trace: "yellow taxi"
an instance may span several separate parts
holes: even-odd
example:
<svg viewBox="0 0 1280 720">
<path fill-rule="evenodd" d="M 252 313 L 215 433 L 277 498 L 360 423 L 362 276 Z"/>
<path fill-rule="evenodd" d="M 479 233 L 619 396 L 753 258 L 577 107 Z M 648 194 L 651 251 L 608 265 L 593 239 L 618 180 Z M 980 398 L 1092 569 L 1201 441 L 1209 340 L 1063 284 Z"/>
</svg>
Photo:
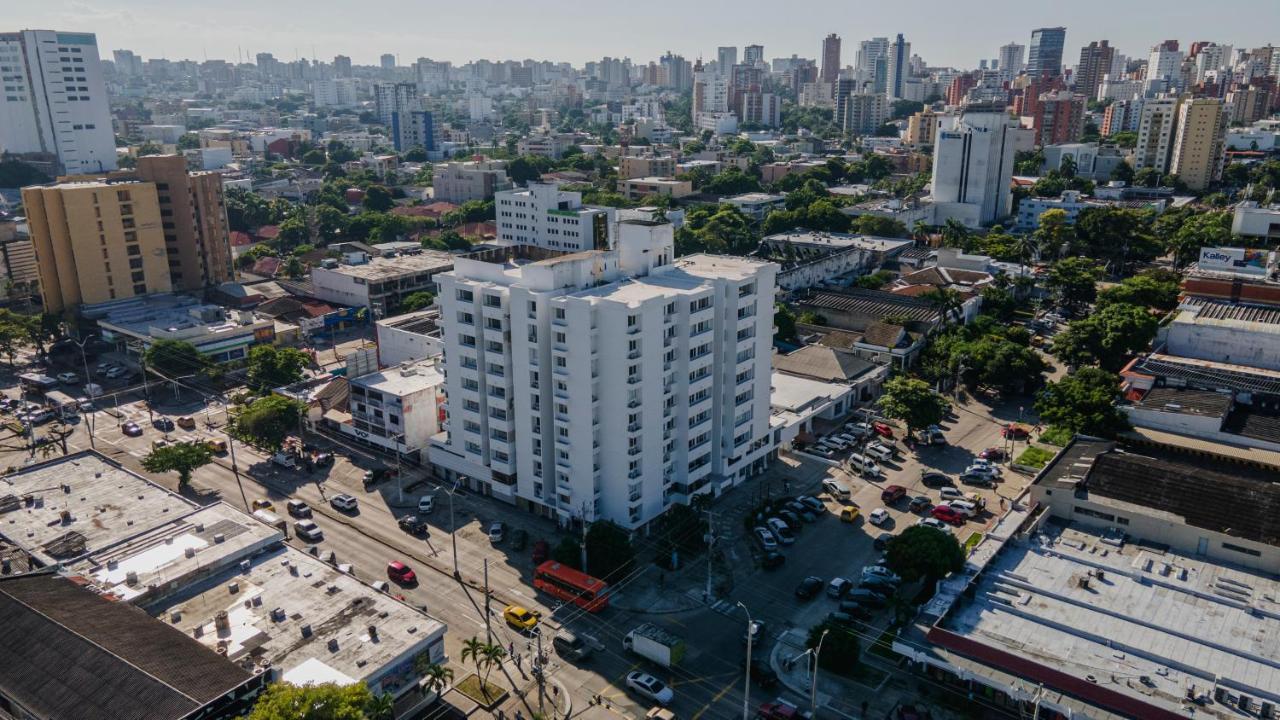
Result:
<svg viewBox="0 0 1280 720">
<path fill-rule="evenodd" d="M 204 442 L 211 452 L 219 454 L 227 452 L 227 444 L 225 440 L 219 439 L 209 439 Z"/>
<path fill-rule="evenodd" d="M 266 510 L 270 511 L 274 509 L 273 503 L 269 500 L 265 499 L 254 499 L 251 504 L 253 510 Z"/>
<path fill-rule="evenodd" d="M 507 605 L 503 612 L 503 618 L 512 627 L 522 631 L 531 631 L 538 625 L 540 618 L 540 613 L 525 608 L 517 605 Z"/>
<path fill-rule="evenodd" d="M 841 508 L 840 513 L 840 521 L 848 523 L 854 523 L 859 515 L 859 508 L 854 505 L 846 505 Z"/>
</svg>

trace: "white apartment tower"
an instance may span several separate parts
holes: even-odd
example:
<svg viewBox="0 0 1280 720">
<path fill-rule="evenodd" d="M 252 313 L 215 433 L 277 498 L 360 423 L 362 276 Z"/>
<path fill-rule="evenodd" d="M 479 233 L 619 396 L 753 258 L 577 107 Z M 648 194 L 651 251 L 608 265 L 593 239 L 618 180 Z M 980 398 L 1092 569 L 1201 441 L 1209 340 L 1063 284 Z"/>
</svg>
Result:
<svg viewBox="0 0 1280 720">
<path fill-rule="evenodd" d="M 1012 213 L 1011 181 L 1015 151 L 1030 147 L 1030 130 L 1018 127 L 1000 104 L 967 107 L 951 129 L 940 128 L 936 134 L 932 180 L 932 188 L 937 225 L 953 217 L 971 228 L 987 224 Z"/>
<path fill-rule="evenodd" d="M 109 106 L 95 35 L 43 30 L 25 30 L 0 34 L 0 124 L 0 153 L 54 153 L 66 174 L 92 174 L 117 169 L 117 158 Z"/>
<path fill-rule="evenodd" d="M 459 256 L 452 271 L 439 276 L 442 334 L 445 344 L 447 431 L 432 441 L 430 459 L 439 474 L 563 523 L 610 519 L 629 529 L 644 526 L 676 503 L 685 503 L 698 493 L 716 495 L 764 469 L 773 450 L 769 407 L 773 294 L 777 265 L 740 257 L 690 255 L 675 261 L 672 225 L 664 221 L 622 220 L 618 249 L 552 256 L 531 247 L 526 254 L 497 254 L 492 261 Z"/>
<path fill-rule="evenodd" d="M 1003 80 L 1010 80 L 1020 74 L 1024 68 L 1025 46 L 1017 43 L 1009 43 L 999 48 L 998 59 L 998 69 Z"/>
<path fill-rule="evenodd" d="M 1171 158 L 1177 124 L 1178 111 L 1182 100 L 1176 96 L 1144 100 L 1141 117 L 1138 123 L 1138 137 L 1134 152 L 1135 169 L 1153 168 L 1162 175 L 1169 172 Z"/>
<path fill-rule="evenodd" d="M 552 250 L 570 252 L 608 249 L 613 246 L 610 228 L 612 215 L 610 209 L 583 207 L 580 193 L 560 190 L 557 185 L 546 183 L 530 183 L 526 189 L 505 190 L 494 193 L 498 242 L 504 245 L 529 245 Z"/>
</svg>

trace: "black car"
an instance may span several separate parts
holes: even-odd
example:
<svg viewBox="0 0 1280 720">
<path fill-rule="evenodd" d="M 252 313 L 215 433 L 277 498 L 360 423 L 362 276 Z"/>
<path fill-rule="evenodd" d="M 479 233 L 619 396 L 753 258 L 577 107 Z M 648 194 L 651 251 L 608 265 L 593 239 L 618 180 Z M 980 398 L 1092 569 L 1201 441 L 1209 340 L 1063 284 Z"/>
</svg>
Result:
<svg viewBox="0 0 1280 720">
<path fill-rule="evenodd" d="M 842 612 L 832 612 L 827 614 L 826 621 L 838 625 L 851 626 L 855 625 L 855 618 L 849 614 Z"/>
<path fill-rule="evenodd" d="M 846 602 L 850 601 L 855 602 L 861 606 L 869 608 L 882 608 L 887 606 L 888 600 L 886 596 L 877 593 L 865 588 L 858 588 L 851 592 L 846 598 Z"/>
<path fill-rule="evenodd" d="M 926 496 L 917 496 L 912 498 L 908 506 L 908 512 L 917 512 L 927 510 L 932 506 L 932 502 L 930 498 Z"/>
<path fill-rule="evenodd" d="M 763 569 L 775 569 L 785 564 L 786 559 L 784 554 L 775 551 L 765 552 L 761 562 Z"/>
<path fill-rule="evenodd" d="M 399 518 L 398 525 L 403 531 L 416 535 L 424 533 L 427 528 L 426 524 L 422 522 L 414 515 L 408 515 Z"/>
<path fill-rule="evenodd" d="M 807 600 L 811 599 L 820 593 L 824 587 L 824 583 L 822 579 L 815 576 L 809 576 L 800 582 L 795 591 L 796 597 L 803 600 Z"/>
<path fill-rule="evenodd" d="M 523 551 L 527 545 L 528 535 L 527 531 L 520 529 L 515 529 L 512 534 L 512 539 L 511 548 L 515 551 Z"/>
<path fill-rule="evenodd" d="M 886 549 L 889 542 L 893 539 L 894 535 L 891 533 L 886 532 L 878 535 L 873 542 L 874 549 L 878 551 L 882 551 Z"/>
<path fill-rule="evenodd" d="M 856 601 L 848 600 L 844 600 L 840 602 L 839 611 L 859 620 L 868 620 L 872 618 L 872 614 L 869 609 L 861 605 Z"/>
<path fill-rule="evenodd" d="M 897 589 L 898 583 L 884 576 L 872 574 L 864 576 L 859 585 L 860 588 L 864 588 L 884 594 L 891 594 Z"/>
<path fill-rule="evenodd" d="M 798 515 L 790 510 L 781 510 L 776 514 L 782 519 L 783 519 L 794 532 L 799 532 L 802 526 L 802 523 Z"/>
<path fill-rule="evenodd" d="M 778 675 L 773 671 L 768 662 L 757 657 L 753 657 L 750 664 L 750 670 L 751 680 L 761 688 L 772 688 L 778 684 Z"/>
<path fill-rule="evenodd" d="M 935 471 L 922 471 L 922 483 L 927 487 L 940 487 L 951 486 L 954 484 L 951 478 L 944 473 Z"/>
<path fill-rule="evenodd" d="M 169 432 L 175 429 L 175 423 L 170 419 L 166 417 L 161 417 L 159 418 L 155 418 L 152 423 L 155 428 L 165 432 Z"/>
</svg>

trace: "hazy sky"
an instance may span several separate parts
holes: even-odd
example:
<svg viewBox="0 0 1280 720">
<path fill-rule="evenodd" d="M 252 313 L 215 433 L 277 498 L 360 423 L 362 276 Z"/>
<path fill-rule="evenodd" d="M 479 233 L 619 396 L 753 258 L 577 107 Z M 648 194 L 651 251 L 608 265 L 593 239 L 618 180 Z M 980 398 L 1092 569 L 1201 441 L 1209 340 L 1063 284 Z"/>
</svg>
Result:
<svg viewBox="0 0 1280 720">
<path fill-rule="evenodd" d="M 36 28 L 95 32 L 104 58 L 114 49 L 131 49 L 146 57 L 235 59 L 266 51 L 283 60 L 347 54 L 357 64 L 376 64 L 380 53 L 393 52 L 407 65 L 420 56 L 460 63 L 475 59 L 543 59 L 580 64 L 607 55 L 648 62 L 669 49 L 688 58 L 713 58 L 717 45 L 763 44 L 766 59 L 793 55 L 818 58 L 822 36 L 834 31 L 844 39 L 843 64 L 851 64 L 858 40 L 903 32 L 915 52 L 932 65 L 976 67 L 979 57 L 995 58 L 998 46 L 1013 41 L 1027 45 L 1032 27 L 1067 26 L 1066 65 L 1077 62 L 1080 45 L 1106 38 L 1124 54 L 1138 57 L 1162 39 L 1207 40 L 1245 48 L 1280 42 L 1280 0 L 1230 0 L 1219 4 L 1188 0 L 984 0 L 975 3 L 952 0 L 800 0 L 655 0 L 623 2 L 616 0 L 552 0 L 508 2 L 493 0 L 403 0 L 372 2 L 340 0 L 3 0 L 6 30 Z"/>
</svg>

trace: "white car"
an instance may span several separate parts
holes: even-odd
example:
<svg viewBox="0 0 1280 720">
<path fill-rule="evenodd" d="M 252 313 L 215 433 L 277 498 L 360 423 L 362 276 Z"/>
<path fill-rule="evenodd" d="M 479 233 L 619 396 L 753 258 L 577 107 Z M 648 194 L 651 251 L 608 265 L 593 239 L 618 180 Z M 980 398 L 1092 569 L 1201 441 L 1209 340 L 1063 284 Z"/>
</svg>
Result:
<svg viewBox="0 0 1280 720">
<path fill-rule="evenodd" d="M 969 468 L 985 468 L 989 470 L 994 474 L 998 475 L 1002 473 L 1000 466 L 985 458 L 976 458 L 971 461 Z"/>
<path fill-rule="evenodd" d="M 424 495 L 419 499 L 418 506 L 418 514 L 430 514 L 434 508 L 434 495 Z"/>
<path fill-rule="evenodd" d="M 502 541 L 505 536 L 505 526 L 503 522 L 499 521 L 495 521 L 490 526 L 488 532 L 488 537 L 492 543 L 497 543 Z"/>
<path fill-rule="evenodd" d="M 79 377 L 75 373 L 67 372 L 57 374 L 57 379 L 64 384 L 74 384 L 79 381 Z"/>
<path fill-rule="evenodd" d="M 323 540 L 323 532 L 314 521 L 305 519 L 294 523 L 295 534 L 300 538 L 308 542 L 319 542 Z"/>
<path fill-rule="evenodd" d="M 763 527 L 755 527 L 753 532 L 757 541 L 763 550 L 768 551 L 773 551 L 778 549 L 778 543 L 773 533 Z"/>
<path fill-rule="evenodd" d="M 887 522 L 890 518 L 889 514 L 885 508 L 877 508 L 868 513 L 868 521 L 875 526 L 881 526 Z"/>
<path fill-rule="evenodd" d="M 672 689 L 656 678 L 646 673 L 638 672 L 629 672 L 626 677 L 626 687 L 660 705 L 666 706 L 673 700 L 674 694 Z"/>
<path fill-rule="evenodd" d="M 947 524 L 936 518 L 931 517 L 922 518 L 916 525 L 930 527 L 951 534 L 951 529 Z"/>
<path fill-rule="evenodd" d="M 330 501 L 331 506 L 340 511 L 354 511 L 358 506 L 358 500 L 353 496 L 344 493 L 334 496 Z"/>
<path fill-rule="evenodd" d="M 886 567 L 879 565 L 870 565 L 863 568 L 862 573 L 862 577 L 864 580 L 872 576 L 879 577 L 893 583 L 901 582 L 901 578 Z"/>
</svg>

